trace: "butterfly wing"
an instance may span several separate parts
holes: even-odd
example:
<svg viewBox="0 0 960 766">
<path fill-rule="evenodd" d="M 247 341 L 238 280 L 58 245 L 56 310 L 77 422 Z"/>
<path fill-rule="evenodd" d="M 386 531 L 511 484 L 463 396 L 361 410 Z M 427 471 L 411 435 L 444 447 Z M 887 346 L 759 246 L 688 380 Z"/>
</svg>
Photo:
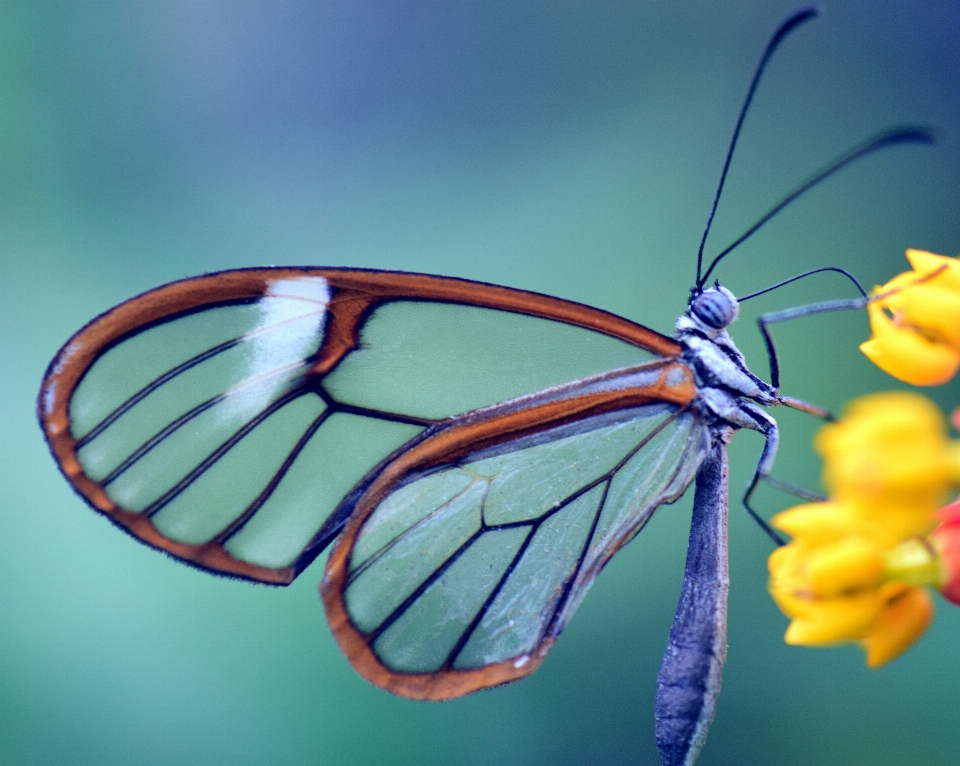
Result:
<svg viewBox="0 0 960 766">
<path fill-rule="evenodd" d="M 690 483 L 709 446 L 708 430 L 689 403 L 694 389 L 688 368 L 669 362 L 646 365 L 627 385 L 596 389 L 580 385 L 488 409 L 437 427 L 375 472 L 349 503 L 352 514 L 327 563 L 322 592 L 330 626 L 353 666 L 368 680 L 399 695 L 419 699 L 446 699 L 523 677 L 536 669 L 609 557 L 636 534 L 658 505 L 676 499 Z"/>
<path fill-rule="evenodd" d="M 340 532 L 348 512 L 342 500 L 375 466 L 434 424 L 461 413 L 608 370 L 677 355 L 676 343 L 643 327 L 598 310 L 546 296 L 460 280 L 401 273 L 339 269 L 275 268 L 229 271 L 181 281 L 147 292 L 98 317 L 70 340 L 51 363 L 40 391 L 39 416 L 52 451 L 67 479 L 90 504 L 139 539 L 193 565 L 219 573 L 278 584 L 289 583 Z"/>
</svg>

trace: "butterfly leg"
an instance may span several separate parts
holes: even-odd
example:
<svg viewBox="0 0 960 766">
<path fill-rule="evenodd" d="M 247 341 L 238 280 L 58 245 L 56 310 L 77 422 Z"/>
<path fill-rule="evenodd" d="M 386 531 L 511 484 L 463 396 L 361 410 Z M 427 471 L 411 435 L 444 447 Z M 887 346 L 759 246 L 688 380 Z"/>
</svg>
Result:
<svg viewBox="0 0 960 766">
<path fill-rule="evenodd" d="M 783 545 L 784 541 L 750 505 L 750 499 L 759 481 L 768 478 L 774 464 L 779 442 L 779 431 L 776 421 L 772 418 L 759 406 L 743 399 L 735 399 L 724 391 L 714 388 L 703 388 L 701 392 L 701 399 L 712 412 L 734 427 L 745 428 L 759 432 L 765 437 L 765 442 L 759 461 L 743 498 L 743 504 L 749 514 L 770 538 L 779 545 Z"/>
<path fill-rule="evenodd" d="M 828 301 L 796 307 L 776 312 L 761 315 L 757 320 L 759 328 L 764 340 L 769 360 L 771 375 L 771 384 L 775 390 L 779 391 L 779 364 L 777 354 L 768 325 L 783 321 L 831 311 L 855 309 L 863 308 L 868 303 L 866 298 Z M 780 400 L 788 406 L 794 406 L 786 401 Z M 795 402 L 798 400 L 789 400 Z"/>
<path fill-rule="evenodd" d="M 761 315 L 757 320 L 759 328 L 764 340 L 769 360 L 771 372 L 771 384 L 775 390 L 779 391 L 779 363 L 775 347 L 768 326 L 778 322 L 838 310 L 856 310 L 866 307 L 872 299 L 865 292 L 860 298 L 825 301 Z M 904 140 L 925 140 L 917 135 L 909 132 L 899 136 L 893 133 L 885 139 L 893 138 L 897 141 Z M 938 275 L 943 269 L 939 269 L 918 279 L 918 283 L 926 281 Z M 783 398 L 781 403 L 791 406 L 804 403 Z M 796 408 L 819 415 L 819 407 L 811 410 L 801 406 Z M 852 275 L 840 269 L 828 266 L 826 270 L 840 271 L 852 279 Z M 862 293 L 864 289 L 854 280 Z M 932 140 L 930 136 L 926 134 L 926 141 Z"/>
<path fill-rule="evenodd" d="M 750 515 L 779 546 L 786 542 L 754 510 L 750 504 L 750 500 L 757 486 L 761 480 L 782 491 L 812 502 L 822 502 L 826 499 L 822 496 L 781 480 L 771 475 L 779 440 L 779 431 L 776 422 L 757 406 L 745 401 L 741 406 L 744 416 L 744 426 L 758 431 L 766 437 L 765 445 L 752 478 L 743 497 L 743 504 Z M 746 424 L 751 420 L 755 425 Z"/>
<path fill-rule="evenodd" d="M 790 397 L 779 396 L 777 402 L 783 405 L 806 413 L 822 419 L 828 422 L 833 422 L 836 418 L 827 410 L 807 402 Z"/>
<path fill-rule="evenodd" d="M 759 460 L 742 500 L 745 509 L 767 535 L 779 546 L 785 543 L 784 539 L 751 507 L 750 500 L 761 479 L 774 483 L 779 480 L 772 480 L 770 474 L 774 464 L 779 443 L 779 430 L 776 422 L 760 408 L 748 402 L 741 402 L 740 412 L 743 421 L 737 424 L 760 432 L 765 438 L 765 443 Z"/>
<path fill-rule="evenodd" d="M 812 492 L 796 485 L 784 481 L 770 475 L 762 477 L 767 483 L 781 491 L 812 502 L 824 502 L 826 498 L 818 493 Z"/>
</svg>

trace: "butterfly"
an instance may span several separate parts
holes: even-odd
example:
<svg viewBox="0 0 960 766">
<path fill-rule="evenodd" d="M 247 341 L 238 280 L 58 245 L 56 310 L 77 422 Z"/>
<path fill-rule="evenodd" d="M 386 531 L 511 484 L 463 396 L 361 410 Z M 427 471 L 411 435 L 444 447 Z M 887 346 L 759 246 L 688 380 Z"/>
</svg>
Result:
<svg viewBox="0 0 960 766">
<path fill-rule="evenodd" d="M 358 673 L 394 694 L 417 699 L 445 700 L 524 677 L 537 668 L 611 556 L 639 532 L 659 506 L 676 501 L 696 479 L 695 511 L 684 589 L 660 678 L 657 712 L 660 749 L 693 758 L 711 720 L 726 648 L 726 443 L 739 427 L 760 431 L 767 441 L 752 484 L 770 473 L 779 433 L 763 405 L 803 406 L 752 374 L 726 329 L 737 317 L 738 299 L 698 269 L 697 284 L 672 338 L 596 308 L 530 292 L 448 277 L 372 270 L 314 267 L 237 269 L 174 282 L 137 296 L 97 317 L 70 339 L 51 362 L 41 387 L 37 411 L 51 451 L 70 484 L 90 505 L 135 538 L 200 570 L 275 585 L 289 584 L 332 543 L 320 589 L 331 630 Z M 784 36 L 816 13 L 805 9 L 783 23 L 760 62 L 741 120 L 763 66 Z"/>
<path fill-rule="evenodd" d="M 202 570 L 272 584 L 288 584 L 336 538 L 321 585 L 330 625 L 347 656 L 363 676 L 396 694 L 421 699 L 446 699 L 519 678 L 535 670 L 609 557 L 637 533 L 656 508 L 681 496 L 720 433 L 680 342 L 602 311 L 542 295 L 450 278 L 364 270 L 275 268 L 228 271 L 177 282 L 143 294 L 98 317 L 71 339 L 53 361 L 43 382 L 39 411 L 51 449 L 69 482 L 93 507 L 138 539 Z"/>
</svg>

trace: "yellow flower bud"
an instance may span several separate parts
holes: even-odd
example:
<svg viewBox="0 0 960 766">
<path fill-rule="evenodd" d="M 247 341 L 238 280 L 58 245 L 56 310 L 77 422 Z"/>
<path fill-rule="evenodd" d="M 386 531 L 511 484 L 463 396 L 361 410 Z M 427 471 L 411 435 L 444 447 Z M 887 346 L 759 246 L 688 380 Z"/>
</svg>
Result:
<svg viewBox="0 0 960 766">
<path fill-rule="evenodd" d="M 915 271 L 902 273 L 883 286 L 875 288 L 868 310 L 873 337 L 860 346 L 861 351 L 878 366 L 891 375 L 914 385 L 937 385 L 947 382 L 960 367 L 960 260 L 916 250 L 908 250 L 907 255 Z"/>
<path fill-rule="evenodd" d="M 824 481 L 833 499 L 855 514 L 875 521 L 897 539 L 926 534 L 935 523 L 932 515 L 944 502 L 950 488 L 960 482 L 960 444 L 948 440 L 943 415 L 927 398 L 908 392 L 888 392 L 859 398 L 849 405 L 840 420 L 821 429 L 813 443 L 825 460 Z"/>
</svg>

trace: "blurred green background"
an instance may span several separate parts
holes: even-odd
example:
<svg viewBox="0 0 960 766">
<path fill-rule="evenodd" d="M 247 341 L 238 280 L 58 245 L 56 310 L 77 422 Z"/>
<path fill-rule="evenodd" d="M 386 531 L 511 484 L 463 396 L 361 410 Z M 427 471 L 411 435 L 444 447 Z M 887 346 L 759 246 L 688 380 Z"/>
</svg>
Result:
<svg viewBox="0 0 960 766">
<path fill-rule="evenodd" d="M 644 764 L 656 762 L 652 709 L 656 674 L 682 578 L 690 499 L 661 510 L 643 534 L 610 564 L 541 670 L 521 683 L 440 705 L 399 700 L 356 677 L 331 639 L 316 592 L 322 557 L 287 590 L 210 577 L 137 544 L 85 506 L 61 479 L 34 421 L 34 398 L 43 370 L 63 341 L 95 315 L 146 288 L 206 271 L 271 263 L 361 266 L 456 275 L 548 293 L 602 307 L 669 333 L 693 279 L 695 253 L 736 114 L 763 45 L 792 2 L 572 2 L 269 2 L 60 3 L 22 0 L 0 9 L 0 319 L 2 323 L 0 497 L 0 760 L 4 764 Z M 960 250 L 960 6 L 954 1 L 839 0 L 790 39 L 772 64 L 748 118 L 708 250 L 715 254 L 789 189 L 833 157 L 880 129 L 908 121 L 938 128 L 939 147 L 897 147 L 860 163 L 793 205 L 730 258 L 717 275 L 739 295 L 820 264 L 852 268 L 868 286 L 906 269 L 906 246 L 954 255 Z M 960 609 L 942 603 L 930 632 L 910 653 L 880 671 L 867 671 L 859 649 L 803 650 L 782 644 L 786 621 L 765 594 L 767 541 L 736 504 L 731 510 L 730 648 L 722 696 L 701 764 L 910 764 L 955 762 L 960 749 Z M 820 316 L 777 328 L 785 392 L 836 409 L 861 392 L 901 387 L 862 359 L 855 347 L 869 335 L 865 315 Z M 753 318 L 762 311 L 853 293 L 839 277 L 825 274 L 747 303 L 734 335 L 758 375 L 769 374 Z M 815 487 L 820 464 L 809 448 L 813 419 L 785 411 L 779 475 Z M 762 445 L 757 434 L 743 433 L 731 445 L 733 490 L 738 495 Z M 765 489 L 759 505 L 771 514 L 791 501 Z M 932 393 L 945 408 L 960 400 L 957 382 Z"/>
</svg>

